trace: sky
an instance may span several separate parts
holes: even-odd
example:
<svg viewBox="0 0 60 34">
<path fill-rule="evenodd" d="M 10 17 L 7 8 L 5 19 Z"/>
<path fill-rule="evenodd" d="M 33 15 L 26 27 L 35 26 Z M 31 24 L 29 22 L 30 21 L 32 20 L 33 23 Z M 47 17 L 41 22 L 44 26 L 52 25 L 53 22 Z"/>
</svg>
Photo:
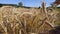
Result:
<svg viewBox="0 0 60 34">
<path fill-rule="evenodd" d="M 33 7 L 37 7 L 41 6 L 41 0 L 0 0 L 0 3 L 5 4 L 18 4 L 20 2 L 24 3 L 23 4 L 23 6 Z M 51 3 L 55 1 L 56 0 L 42 0 L 47 3 L 46 4 L 47 7 L 50 6 Z"/>
</svg>

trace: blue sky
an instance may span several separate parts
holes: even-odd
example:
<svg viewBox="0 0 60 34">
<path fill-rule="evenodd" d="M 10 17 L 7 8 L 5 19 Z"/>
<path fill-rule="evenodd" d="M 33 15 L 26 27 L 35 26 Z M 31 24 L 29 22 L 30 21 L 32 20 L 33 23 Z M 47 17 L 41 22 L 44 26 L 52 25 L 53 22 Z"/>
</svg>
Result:
<svg viewBox="0 0 60 34">
<path fill-rule="evenodd" d="M 5 4 L 3 3 L 8 4 L 18 4 L 20 2 L 24 3 L 23 4 L 23 6 L 35 7 L 37 7 L 41 6 L 41 0 L 0 0 L 0 4 L 1 3 Z M 56 0 L 43 0 L 46 2 L 46 6 L 50 6 L 51 3 L 55 1 Z"/>
</svg>

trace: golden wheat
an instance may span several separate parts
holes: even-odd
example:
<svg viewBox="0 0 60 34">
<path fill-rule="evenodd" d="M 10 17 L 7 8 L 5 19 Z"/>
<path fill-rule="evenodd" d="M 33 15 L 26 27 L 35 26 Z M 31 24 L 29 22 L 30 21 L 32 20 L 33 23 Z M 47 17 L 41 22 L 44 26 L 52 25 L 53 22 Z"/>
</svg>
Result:
<svg viewBox="0 0 60 34">
<path fill-rule="evenodd" d="M 46 27 L 45 26 L 45 25 L 42 25 L 40 28 L 40 26 L 42 22 L 41 20 L 45 18 L 44 17 L 40 11 L 40 9 L 36 9 L 32 8 L 29 9 L 25 8 L 17 8 L 9 6 L 4 6 L 0 8 L 0 34 L 34 34 L 35 33 L 36 34 L 42 32 L 44 28 L 45 27 L 46 28 L 47 27 L 47 24 Z M 48 30 L 46 29 L 47 30 L 47 32 L 50 28 L 48 27 L 49 29 Z"/>
</svg>

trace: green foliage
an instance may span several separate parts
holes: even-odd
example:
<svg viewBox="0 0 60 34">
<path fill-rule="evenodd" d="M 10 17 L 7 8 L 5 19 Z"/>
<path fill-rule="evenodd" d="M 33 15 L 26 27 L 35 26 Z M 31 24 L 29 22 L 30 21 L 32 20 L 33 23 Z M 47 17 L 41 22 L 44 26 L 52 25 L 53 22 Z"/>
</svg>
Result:
<svg viewBox="0 0 60 34">
<path fill-rule="evenodd" d="M 23 5 L 22 1 L 21 3 L 20 1 L 18 4 L 19 7 L 22 7 Z"/>
<path fill-rule="evenodd" d="M 57 11 L 59 11 L 60 14 L 60 6 L 59 8 L 58 6 Z"/>
<path fill-rule="evenodd" d="M 54 9 L 58 11 L 58 14 L 56 15 L 57 17 L 57 22 L 56 20 L 55 25 L 60 25 L 60 7 L 56 7 L 58 8 Z"/>
</svg>

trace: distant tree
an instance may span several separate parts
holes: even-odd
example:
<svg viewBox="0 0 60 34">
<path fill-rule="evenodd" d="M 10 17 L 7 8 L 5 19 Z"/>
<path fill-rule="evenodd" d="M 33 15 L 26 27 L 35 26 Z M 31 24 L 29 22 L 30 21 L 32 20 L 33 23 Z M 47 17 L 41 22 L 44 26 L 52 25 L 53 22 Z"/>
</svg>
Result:
<svg viewBox="0 0 60 34">
<path fill-rule="evenodd" d="M 51 5 L 51 8 L 56 9 L 57 9 L 57 4 L 54 4 L 54 1 Z"/>
<path fill-rule="evenodd" d="M 55 4 L 52 3 L 51 6 L 51 8 L 55 9 L 56 8 Z"/>
<path fill-rule="evenodd" d="M 40 6 L 37 8 L 40 9 Z"/>
<path fill-rule="evenodd" d="M 23 5 L 22 1 L 21 3 L 20 1 L 18 4 L 19 7 L 22 7 Z"/>
<path fill-rule="evenodd" d="M 0 4 L 0 7 L 2 7 L 2 4 Z"/>
</svg>

